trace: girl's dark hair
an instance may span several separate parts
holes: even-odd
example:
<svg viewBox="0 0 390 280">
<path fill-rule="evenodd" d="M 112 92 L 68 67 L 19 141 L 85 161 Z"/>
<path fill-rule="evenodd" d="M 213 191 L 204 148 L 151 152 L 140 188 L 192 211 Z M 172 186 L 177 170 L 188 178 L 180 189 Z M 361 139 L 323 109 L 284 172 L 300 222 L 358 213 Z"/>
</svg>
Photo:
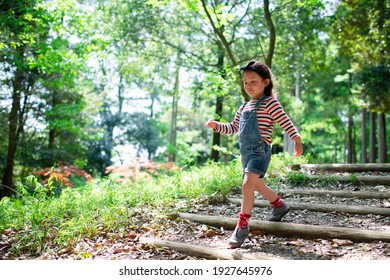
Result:
<svg viewBox="0 0 390 280">
<path fill-rule="evenodd" d="M 247 71 L 253 71 L 257 73 L 262 79 L 268 79 L 271 81 L 268 85 L 264 90 L 264 94 L 268 96 L 274 96 L 277 94 L 274 92 L 273 77 L 274 77 L 271 71 L 271 70 L 266 64 L 259 61 L 251 60 L 245 67 L 241 67 L 239 71 L 243 74 L 242 75 Z"/>
</svg>

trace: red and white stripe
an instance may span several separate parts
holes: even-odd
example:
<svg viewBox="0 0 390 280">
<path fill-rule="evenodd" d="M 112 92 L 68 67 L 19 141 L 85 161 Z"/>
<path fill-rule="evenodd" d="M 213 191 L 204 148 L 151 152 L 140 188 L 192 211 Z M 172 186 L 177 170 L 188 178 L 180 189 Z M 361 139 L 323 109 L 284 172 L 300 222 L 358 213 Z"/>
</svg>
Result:
<svg viewBox="0 0 390 280">
<path fill-rule="evenodd" d="M 283 108 L 279 102 L 275 97 L 271 97 L 262 102 L 257 111 L 257 118 L 260 132 L 262 137 L 266 143 L 271 144 L 272 142 L 272 135 L 274 127 L 276 121 L 286 132 L 291 138 L 293 140 L 298 137 L 300 137 L 299 133 L 291 120 L 288 115 L 284 112 Z M 239 133 L 239 123 L 242 112 L 245 111 L 254 110 L 257 100 L 250 100 L 246 105 L 242 111 L 238 110 L 233 121 L 229 123 L 218 123 L 218 127 L 214 131 L 219 133 L 226 134 Z"/>
</svg>

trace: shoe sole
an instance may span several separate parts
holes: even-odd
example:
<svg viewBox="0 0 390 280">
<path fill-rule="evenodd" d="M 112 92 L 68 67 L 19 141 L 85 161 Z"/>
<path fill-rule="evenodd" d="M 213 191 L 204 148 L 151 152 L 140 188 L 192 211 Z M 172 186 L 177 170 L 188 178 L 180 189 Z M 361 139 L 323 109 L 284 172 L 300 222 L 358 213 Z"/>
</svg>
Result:
<svg viewBox="0 0 390 280">
<path fill-rule="evenodd" d="M 230 248 L 233 249 L 241 247 L 242 244 L 229 243 Z"/>
<path fill-rule="evenodd" d="M 241 247 L 242 244 L 244 244 L 245 240 L 248 238 L 249 234 L 250 231 L 248 229 L 248 232 L 245 237 L 245 238 L 242 239 L 242 241 L 243 242 L 233 242 L 236 241 L 241 241 L 241 240 L 233 239 L 229 239 L 229 244 L 230 248 L 237 248 Z M 243 237 L 241 235 L 240 239 Z"/>
</svg>

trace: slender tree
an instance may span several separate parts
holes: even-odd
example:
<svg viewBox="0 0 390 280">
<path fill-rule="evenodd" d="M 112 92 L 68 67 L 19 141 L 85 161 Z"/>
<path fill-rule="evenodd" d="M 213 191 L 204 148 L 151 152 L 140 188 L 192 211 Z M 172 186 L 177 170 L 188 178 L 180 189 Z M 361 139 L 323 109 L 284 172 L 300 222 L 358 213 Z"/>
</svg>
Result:
<svg viewBox="0 0 390 280">
<path fill-rule="evenodd" d="M 34 52 L 38 45 L 41 37 L 45 38 L 48 31 L 48 27 L 42 20 L 44 17 L 44 10 L 36 8 L 38 1 L 6 1 L 1 7 L 0 29 L 2 29 L 3 35 L 7 35 L 7 39 L 1 51 L 1 59 L 2 65 L 9 65 L 9 73 L 12 77 L 10 90 L 12 103 L 8 118 L 9 123 L 8 128 L 8 144 L 5 169 L 2 179 L 3 188 L 0 197 L 13 195 L 14 184 L 13 180 L 15 160 L 15 157 L 27 113 L 23 108 L 28 108 L 22 103 L 28 99 L 24 98 L 32 94 L 32 90 L 35 82 L 36 77 L 35 73 L 36 69 L 28 66 L 28 59 L 32 56 L 37 54 Z"/>
</svg>

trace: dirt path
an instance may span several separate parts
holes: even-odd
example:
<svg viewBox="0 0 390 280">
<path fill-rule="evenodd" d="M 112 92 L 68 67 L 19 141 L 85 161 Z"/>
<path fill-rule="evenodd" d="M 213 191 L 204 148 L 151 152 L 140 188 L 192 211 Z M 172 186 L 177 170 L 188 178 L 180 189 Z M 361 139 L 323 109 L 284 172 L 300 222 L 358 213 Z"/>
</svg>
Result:
<svg viewBox="0 0 390 280">
<path fill-rule="evenodd" d="M 238 249 L 228 249 L 227 242 L 233 230 L 220 227 L 215 227 L 182 219 L 178 216 L 178 212 L 186 212 L 195 214 L 236 218 L 240 206 L 232 202 L 227 198 L 215 193 L 215 195 L 201 198 L 190 201 L 184 200 L 174 205 L 165 205 L 160 208 L 155 206 L 144 206 L 141 210 L 129 209 L 129 225 L 118 232 L 102 232 L 93 240 L 83 239 L 71 248 L 55 251 L 46 250 L 38 259 L 117 259 L 172 260 L 213 258 L 199 255 L 199 251 L 213 249 L 219 252 L 221 257 L 226 256 L 252 258 L 290 259 L 297 260 L 337 260 L 342 259 L 377 260 L 390 259 L 390 243 L 380 241 L 372 242 L 355 242 L 344 239 L 303 238 L 297 237 L 284 237 L 257 230 L 252 230 L 246 242 Z M 287 191 L 283 198 L 288 202 L 293 203 L 323 204 L 379 207 L 390 208 L 390 198 L 366 198 L 340 197 L 332 195 L 304 195 L 291 192 L 289 195 L 288 190 L 318 190 L 321 184 L 321 190 L 363 192 L 390 193 L 390 186 L 384 185 L 365 185 L 360 183 L 336 182 L 324 184 L 320 181 L 312 181 L 303 185 L 292 186 L 287 182 L 280 182 L 279 188 Z M 292 210 L 283 218 L 283 223 L 292 223 L 306 225 L 313 225 L 370 230 L 378 232 L 390 232 L 390 216 L 370 214 L 365 215 L 340 212 L 315 212 L 304 210 Z M 267 207 L 255 207 L 253 211 L 252 220 L 266 220 L 271 209 Z M 308 169 L 303 171 L 308 175 L 329 176 L 330 172 L 338 176 L 351 176 L 351 173 L 331 171 L 313 171 Z M 8 245 L 0 244 L 1 259 L 12 259 Z M 390 172 L 369 172 L 352 173 L 358 176 L 388 176 Z M 179 248 L 173 249 L 168 248 L 171 243 L 181 246 L 187 244 L 191 245 L 196 253 L 192 253 L 188 250 Z M 13 231 L 7 231 L 2 234 L 4 240 L 13 235 Z M 228 198 L 240 198 L 240 190 L 232 194 Z M 31 259 L 33 256 L 22 256 L 18 259 Z M 171 208 L 172 212 L 166 213 L 166 208 Z M 162 245 L 153 241 L 166 242 Z M 256 199 L 263 199 L 258 195 Z"/>
<path fill-rule="evenodd" d="M 241 248 L 232 250 L 240 253 L 263 254 L 270 257 L 276 258 L 306 260 L 314 259 L 390 259 L 390 244 L 382 241 L 370 242 L 354 242 L 343 239 L 324 239 L 318 238 L 310 239 L 282 237 L 265 233 L 260 231 L 252 231 L 248 239 Z M 369 230 L 377 232 L 390 232 L 390 217 L 386 215 L 379 215 L 371 214 L 363 215 L 340 212 L 316 212 L 305 210 L 293 210 L 284 218 L 283 222 L 307 225 L 315 225 Z M 330 195 L 290 195 L 285 197 L 286 201 L 293 203 L 324 204 L 343 206 L 355 206 L 360 207 L 365 206 L 385 208 L 390 208 L 390 199 L 365 199 L 338 197 Z M 182 234 L 168 240 L 214 248 L 227 249 L 227 240 L 233 231 L 203 225 L 200 234 Z M 228 217 L 236 218 L 240 206 L 228 200 L 212 198 L 194 206 L 194 210 L 188 212 L 205 215 Z M 344 179 L 342 183 L 329 184 L 321 189 L 325 190 L 359 192 L 390 193 L 390 186 L 382 185 L 365 185 L 357 181 L 348 183 Z M 252 219 L 261 220 L 266 220 L 271 208 L 254 207 Z M 307 175 L 326 176 L 334 174 L 340 177 L 351 177 L 351 173 L 343 172 L 322 172 L 306 170 Z M 290 189 L 311 190 L 316 187 L 315 182 L 306 185 L 293 187 L 281 182 L 280 188 L 286 190 Z M 388 176 L 389 172 L 361 172 L 357 175 L 368 177 Z M 232 198 L 240 198 L 240 193 L 231 195 Z M 197 224 L 189 222 L 189 228 Z M 262 200 L 261 196 L 256 199 Z"/>
</svg>

